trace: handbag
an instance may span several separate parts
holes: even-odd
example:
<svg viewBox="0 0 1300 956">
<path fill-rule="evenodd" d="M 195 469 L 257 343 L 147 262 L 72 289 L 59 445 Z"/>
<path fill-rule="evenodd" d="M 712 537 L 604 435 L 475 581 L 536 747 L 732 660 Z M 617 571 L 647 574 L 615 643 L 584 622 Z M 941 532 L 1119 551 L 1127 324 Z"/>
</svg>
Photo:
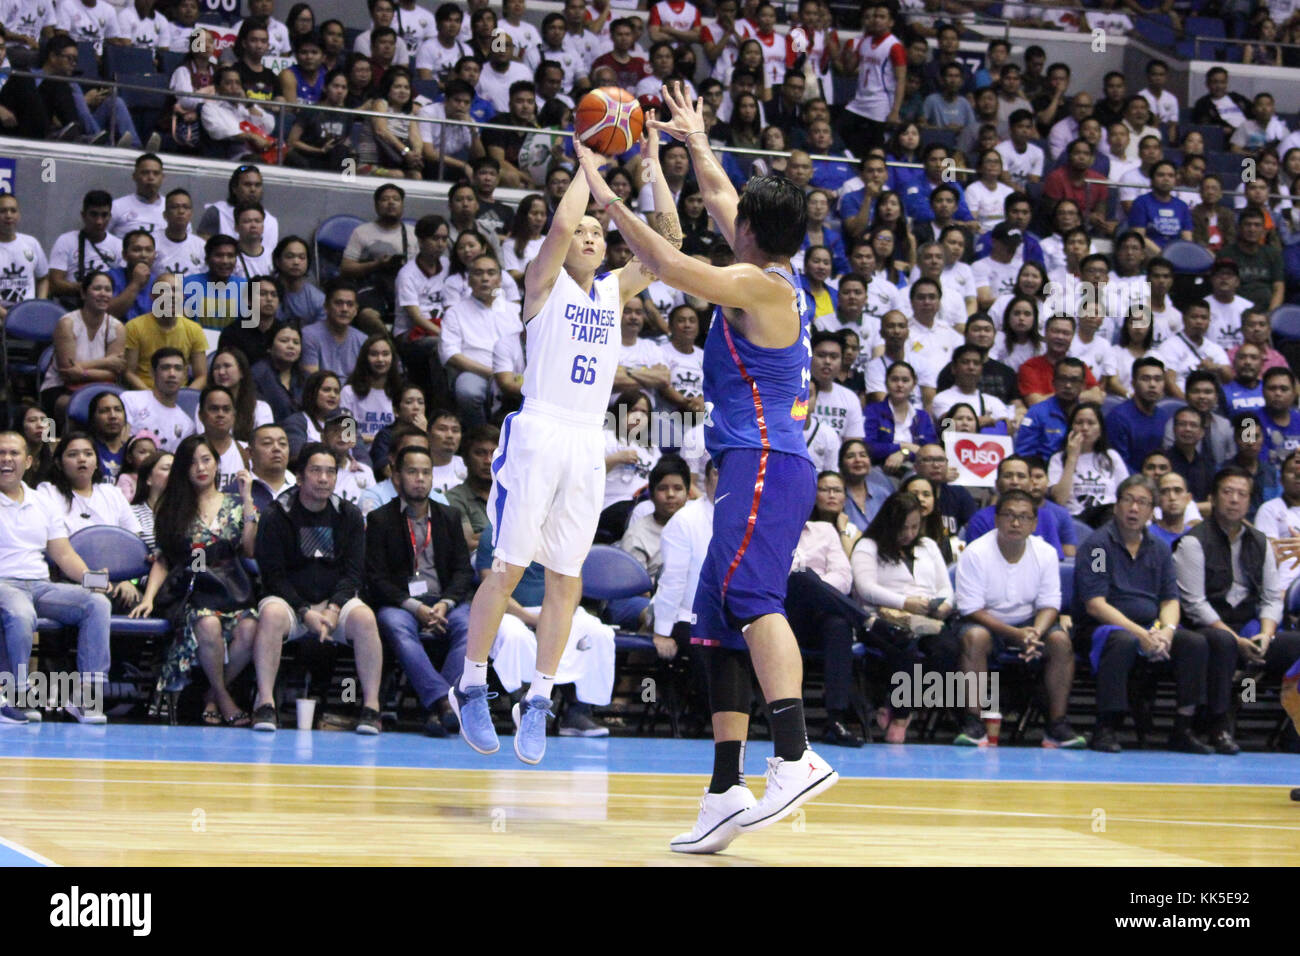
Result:
<svg viewBox="0 0 1300 956">
<path fill-rule="evenodd" d="M 182 564 L 170 569 L 154 600 L 154 616 L 165 619 L 174 631 L 183 626 L 187 610 L 188 599 L 193 585 L 192 573 L 187 565 Z"/>
<path fill-rule="evenodd" d="M 252 582 L 233 548 L 228 542 L 221 540 L 205 550 L 206 567 L 202 570 L 194 571 L 186 604 L 220 612 L 235 611 L 251 606 L 253 594 Z"/>
</svg>

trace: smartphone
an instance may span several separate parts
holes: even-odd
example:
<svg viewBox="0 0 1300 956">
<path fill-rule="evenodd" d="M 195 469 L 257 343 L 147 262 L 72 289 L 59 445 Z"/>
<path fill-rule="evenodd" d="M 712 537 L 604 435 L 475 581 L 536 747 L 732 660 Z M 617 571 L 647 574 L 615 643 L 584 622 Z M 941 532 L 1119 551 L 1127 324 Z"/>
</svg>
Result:
<svg viewBox="0 0 1300 956">
<path fill-rule="evenodd" d="M 108 572 L 99 571 L 86 571 L 83 575 L 82 582 L 82 586 L 87 589 L 96 590 L 107 590 L 110 584 Z"/>
</svg>

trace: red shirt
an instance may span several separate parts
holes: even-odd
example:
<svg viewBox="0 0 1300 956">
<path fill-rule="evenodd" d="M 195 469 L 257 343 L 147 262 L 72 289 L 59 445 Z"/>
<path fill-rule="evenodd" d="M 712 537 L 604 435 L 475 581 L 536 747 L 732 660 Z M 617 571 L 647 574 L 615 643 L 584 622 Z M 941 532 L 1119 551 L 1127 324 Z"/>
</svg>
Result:
<svg viewBox="0 0 1300 956">
<path fill-rule="evenodd" d="M 1060 166 L 1050 172 L 1044 179 L 1044 194 L 1053 200 L 1070 199 L 1080 207 L 1084 220 L 1088 217 L 1094 209 L 1099 208 L 1104 212 L 1108 193 L 1108 189 L 1089 174 L 1085 174 L 1085 181 L 1081 187 L 1072 182 L 1071 172 L 1067 166 Z"/>
<path fill-rule="evenodd" d="M 1018 386 L 1022 396 L 1033 394 L 1046 394 L 1050 395 L 1054 393 L 1053 382 L 1055 367 L 1046 355 L 1040 355 L 1026 361 L 1020 368 L 1018 374 Z M 1090 369 L 1085 366 L 1085 388 L 1097 387 L 1097 382 Z"/>
<path fill-rule="evenodd" d="M 648 76 L 652 75 L 653 71 L 645 59 L 633 55 L 626 63 L 621 63 L 615 59 L 614 53 L 611 51 L 595 59 L 592 64 L 592 73 L 597 68 L 603 66 L 610 66 L 616 73 L 616 85 L 628 90 L 634 90 L 640 80 Z"/>
</svg>

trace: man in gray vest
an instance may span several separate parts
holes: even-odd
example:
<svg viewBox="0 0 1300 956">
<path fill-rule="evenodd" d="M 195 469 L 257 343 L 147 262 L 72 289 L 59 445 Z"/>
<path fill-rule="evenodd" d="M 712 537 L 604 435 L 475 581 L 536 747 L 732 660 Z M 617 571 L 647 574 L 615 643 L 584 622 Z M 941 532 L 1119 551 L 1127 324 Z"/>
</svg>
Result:
<svg viewBox="0 0 1300 956">
<path fill-rule="evenodd" d="M 1209 742 L 1221 755 L 1239 752 L 1230 731 L 1228 712 L 1237 663 L 1262 665 L 1266 678 L 1280 677 L 1300 653 L 1300 633 L 1277 630 L 1283 613 L 1283 594 L 1274 553 L 1263 533 L 1244 523 L 1251 501 L 1252 477 L 1241 467 L 1227 466 L 1215 475 L 1211 495 L 1211 516 L 1178 539 L 1174 557 L 1184 621 L 1205 635 L 1210 646 L 1207 680 L 1207 711 L 1210 719 Z"/>
</svg>

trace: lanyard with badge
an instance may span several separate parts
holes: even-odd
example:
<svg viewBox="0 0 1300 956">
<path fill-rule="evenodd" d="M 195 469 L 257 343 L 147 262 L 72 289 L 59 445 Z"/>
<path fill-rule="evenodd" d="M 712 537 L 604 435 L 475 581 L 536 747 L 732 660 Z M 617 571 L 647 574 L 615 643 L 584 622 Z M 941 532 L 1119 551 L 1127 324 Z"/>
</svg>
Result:
<svg viewBox="0 0 1300 956">
<path fill-rule="evenodd" d="M 425 536 L 423 545 L 417 549 L 413 522 L 407 517 L 408 532 L 413 552 L 413 568 L 411 577 L 408 582 L 408 592 L 411 597 L 419 597 L 427 593 L 428 588 L 427 581 L 418 575 L 419 557 L 430 546 L 432 531 L 432 515 L 430 514 L 425 522 Z"/>
</svg>

